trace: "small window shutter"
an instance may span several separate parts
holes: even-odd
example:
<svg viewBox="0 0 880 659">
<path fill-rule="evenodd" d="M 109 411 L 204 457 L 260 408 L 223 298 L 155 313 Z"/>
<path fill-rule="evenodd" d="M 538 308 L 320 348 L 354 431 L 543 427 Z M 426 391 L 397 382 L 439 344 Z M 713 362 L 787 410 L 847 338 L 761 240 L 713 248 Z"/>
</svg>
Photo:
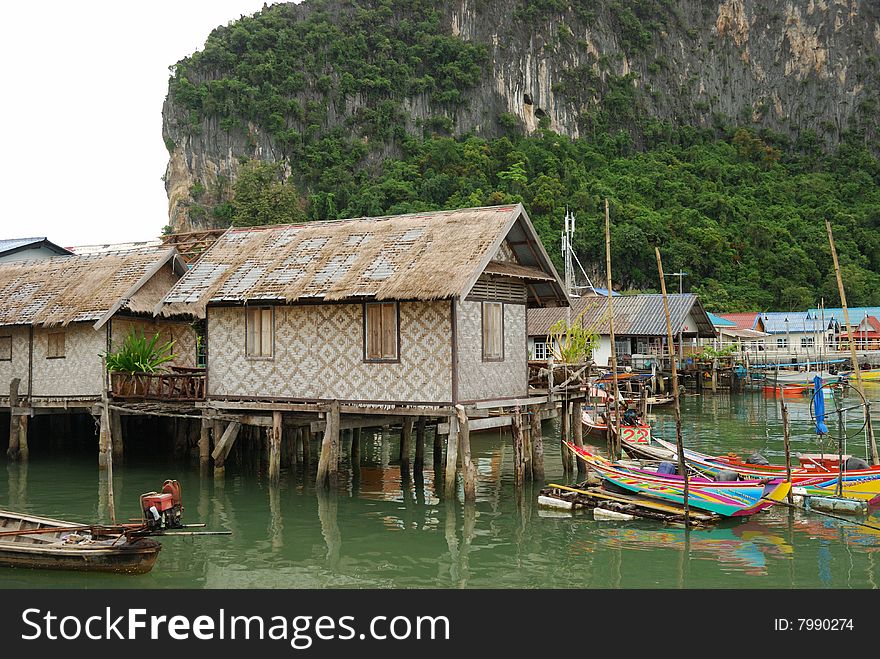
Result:
<svg viewBox="0 0 880 659">
<path fill-rule="evenodd" d="M 397 359 L 397 319 L 396 304 L 392 303 L 382 304 L 382 357 L 386 359 Z"/>
<path fill-rule="evenodd" d="M 61 357 L 65 356 L 65 342 L 66 332 L 61 332 L 57 334 L 57 356 Z"/>
<path fill-rule="evenodd" d="M 256 355 L 257 345 L 256 339 L 258 330 L 257 325 L 259 319 L 256 313 L 257 310 L 252 308 L 246 308 L 246 324 L 247 328 L 246 335 L 246 340 L 247 344 L 246 349 L 247 356 L 252 356 Z"/>
<path fill-rule="evenodd" d="M 273 312 L 272 308 L 264 308 L 260 310 L 261 322 L 261 337 L 260 356 L 272 357 L 273 351 Z"/>
<path fill-rule="evenodd" d="M 382 318 L 381 309 L 381 305 L 375 304 L 366 304 L 367 317 L 366 319 L 367 341 L 366 355 L 367 359 L 381 359 L 382 355 L 382 333 L 381 322 Z"/>
</svg>

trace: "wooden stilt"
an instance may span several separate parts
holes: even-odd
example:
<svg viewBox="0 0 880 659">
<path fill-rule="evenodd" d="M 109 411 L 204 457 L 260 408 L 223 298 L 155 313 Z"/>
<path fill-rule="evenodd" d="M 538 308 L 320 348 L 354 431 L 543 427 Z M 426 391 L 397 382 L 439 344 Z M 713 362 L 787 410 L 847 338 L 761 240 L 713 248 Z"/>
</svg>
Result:
<svg viewBox="0 0 880 659">
<path fill-rule="evenodd" d="M 433 463 L 435 471 L 439 473 L 443 463 L 443 453 L 442 438 L 435 425 L 434 429 L 433 452 Z"/>
<path fill-rule="evenodd" d="M 420 416 L 416 424 L 416 435 L 415 458 L 415 462 L 414 469 L 416 473 L 422 473 L 424 466 L 425 438 L 426 432 L 426 417 Z"/>
<path fill-rule="evenodd" d="M 358 469 L 360 465 L 360 461 L 361 449 L 360 445 L 361 441 L 361 428 L 354 428 L 351 433 L 350 460 L 351 469 Z"/>
<path fill-rule="evenodd" d="M 210 463 L 210 431 L 212 423 L 209 419 L 203 416 L 201 420 L 199 440 L 198 446 L 199 450 L 199 461 L 200 469 L 205 473 Z"/>
<path fill-rule="evenodd" d="M 273 424 L 270 430 L 269 457 L 269 480 L 270 484 L 277 484 L 280 479 L 281 448 L 283 427 L 282 422 L 282 413 L 279 411 L 273 411 Z"/>
<path fill-rule="evenodd" d="M 112 459 L 112 439 L 111 435 L 112 431 L 110 419 L 110 413 L 107 406 L 106 402 L 102 407 L 100 418 L 99 441 L 99 469 L 107 469 Z"/>
<path fill-rule="evenodd" d="M 544 480 L 544 454 L 540 413 L 540 408 L 536 405 L 530 407 L 530 427 L 532 458 L 532 466 L 533 478 L 536 480 Z"/>
<path fill-rule="evenodd" d="M 330 405 L 326 414 L 325 430 L 323 438 L 319 457 L 318 470 L 316 480 L 316 487 L 336 487 L 338 474 L 339 436 L 339 401 L 333 401 Z"/>
<path fill-rule="evenodd" d="M 406 417 L 402 425 L 399 454 L 400 458 L 401 469 L 409 469 L 412 439 L 413 421 L 413 417 Z"/>
<path fill-rule="evenodd" d="M 511 416 L 512 432 L 514 451 L 514 468 L 515 484 L 519 489 L 523 485 L 525 478 L 525 466 L 524 443 L 521 412 L 520 407 L 516 406 Z"/>
<path fill-rule="evenodd" d="M 9 441 L 8 445 L 7 456 L 10 461 L 15 461 L 19 460 L 20 424 L 19 422 L 20 418 L 16 413 L 19 402 L 19 395 L 18 391 L 20 384 L 20 378 L 13 378 L 10 384 L 9 404 L 10 410 L 10 420 Z"/>
<path fill-rule="evenodd" d="M 310 426 L 305 426 L 302 430 L 302 463 L 305 471 L 308 472 L 310 468 L 310 452 L 312 437 L 312 432 Z"/>
<path fill-rule="evenodd" d="M 584 447 L 583 434 L 582 411 L 582 401 L 576 400 L 572 402 L 572 413 L 571 417 L 573 441 L 576 446 L 582 448 Z M 582 460 L 575 458 L 577 469 L 579 476 L 586 473 L 586 465 Z"/>
<path fill-rule="evenodd" d="M 225 466 L 226 460 L 235 443 L 241 429 L 241 423 L 232 420 L 219 437 L 212 453 L 215 467 L 214 472 L 215 477 L 220 478 L 225 474 Z M 219 424 L 222 428 L 222 422 L 217 421 L 215 425 L 215 431 Z"/>
<path fill-rule="evenodd" d="M 111 410 L 110 414 L 111 428 L 112 454 L 112 458 L 115 464 L 121 464 L 123 459 L 124 449 L 122 427 L 122 418 L 120 412 Z"/>
<path fill-rule="evenodd" d="M 456 483 L 456 475 L 458 456 L 458 443 L 459 425 L 457 416 L 451 416 L 449 419 L 449 433 L 447 437 L 446 462 L 445 469 L 445 486 L 444 491 L 446 499 L 451 499 L 455 497 Z"/>
<path fill-rule="evenodd" d="M 464 496 L 465 502 L 474 502 L 476 497 L 475 495 L 476 479 L 476 470 L 471 457 L 471 450 L 469 434 L 469 424 L 467 415 L 464 407 L 460 405 L 456 405 L 456 412 L 458 419 L 458 435 L 459 449 L 464 486 Z"/>
<path fill-rule="evenodd" d="M 18 449 L 19 453 L 18 460 L 22 462 L 27 462 L 29 454 L 28 443 L 29 416 L 25 414 L 18 416 L 19 444 Z"/>
</svg>

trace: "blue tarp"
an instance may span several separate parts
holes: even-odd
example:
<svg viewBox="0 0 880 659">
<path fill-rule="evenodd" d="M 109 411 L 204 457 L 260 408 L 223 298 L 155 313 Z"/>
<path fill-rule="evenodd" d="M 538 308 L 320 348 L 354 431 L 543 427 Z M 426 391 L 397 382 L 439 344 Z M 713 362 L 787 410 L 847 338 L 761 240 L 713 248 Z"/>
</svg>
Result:
<svg viewBox="0 0 880 659">
<path fill-rule="evenodd" d="M 822 378 L 818 375 L 814 377 L 814 390 L 813 403 L 816 427 L 816 432 L 821 435 L 828 434 L 828 429 L 825 423 L 825 405 L 824 392 L 822 386 Z"/>
</svg>

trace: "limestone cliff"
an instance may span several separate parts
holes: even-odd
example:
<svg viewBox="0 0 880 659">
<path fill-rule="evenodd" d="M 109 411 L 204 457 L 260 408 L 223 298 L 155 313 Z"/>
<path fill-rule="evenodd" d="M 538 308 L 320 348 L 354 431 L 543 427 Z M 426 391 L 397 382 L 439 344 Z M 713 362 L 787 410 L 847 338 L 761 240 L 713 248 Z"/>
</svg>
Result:
<svg viewBox="0 0 880 659">
<path fill-rule="evenodd" d="M 365 145 L 367 165 L 395 152 L 400 142 L 381 125 L 395 122 L 412 135 L 433 132 L 495 136 L 508 131 L 535 131 L 542 121 L 560 134 L 589 138 L 598 128 L 628 131 L 638 143 L 648 121 L 692 126 L 749 125 L 796 138 L 810 130 L 822 145 L 834 146 L 845 128 L 856 123 L 869 135 L 876 136 L 880 87 L 880 7 L 875 0 L 601 0 L 574 2 L 559 0 L 452 0 L 432 4 L 437 8 L 439 32 L 480 47 L 479 54 L 465 53 L 478 72 L 432 70 L 428 47 L 407 52 L 412 72 L 417 70 L 426 84 L 384 85 L 387 64 L 373 64 L 381 48 L 367 38 L 366 65 L 354 75 L 370 76 L 371 86 L 352 85 L 333 54 L 332 35 L 350 30 L 365 10 L 387 22 L 404 41 L 425 8 L 416 0 L 307 0 L 303 4 L 272 7 L 214 32 L 203 56 L 178 63 L 163 111 L 164 135 L 170 156 L 166 177 L 171 227 L 178 231 L 224 223 L 204 211 L 229 198 L 229 187 L 246 158 L 288 163 L 300 153 L 289 146 L 340 127 Z M 281 95 L 274 108 L 261 109 L 259 67 L 241 73 L 248 56 L 235 57 L 237 41 L 247 36 L 249 48 L 282 49 L 299 54 L 288 78 L 271 87 Z M 302 23 L 312 26 L 303 42 L 273 38 L 280 26 Z M 227 50 L 215 56 L 211 40 L 224 40 Z M 445 75 L 457 89 L 436 86 Z"/>
</svg>

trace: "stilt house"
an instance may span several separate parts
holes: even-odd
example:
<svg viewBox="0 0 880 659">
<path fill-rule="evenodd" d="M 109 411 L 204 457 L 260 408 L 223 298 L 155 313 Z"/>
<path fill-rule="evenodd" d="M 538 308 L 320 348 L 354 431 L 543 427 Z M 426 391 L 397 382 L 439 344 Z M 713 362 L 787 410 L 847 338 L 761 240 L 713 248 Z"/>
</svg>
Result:
<svg viewBox="0 0 880 659">
<path fill-rule="evenodd" d="M 207 319 L 208 400 L 235 401 L 338 401 L 356 403 L 447 405 L 527 396 L 527 307 L 568 305 L 562 284 L 522 205 L 493 207 L 227 230 L 165 297 L 164 304 L 188 305 Z"/>
</svg>

